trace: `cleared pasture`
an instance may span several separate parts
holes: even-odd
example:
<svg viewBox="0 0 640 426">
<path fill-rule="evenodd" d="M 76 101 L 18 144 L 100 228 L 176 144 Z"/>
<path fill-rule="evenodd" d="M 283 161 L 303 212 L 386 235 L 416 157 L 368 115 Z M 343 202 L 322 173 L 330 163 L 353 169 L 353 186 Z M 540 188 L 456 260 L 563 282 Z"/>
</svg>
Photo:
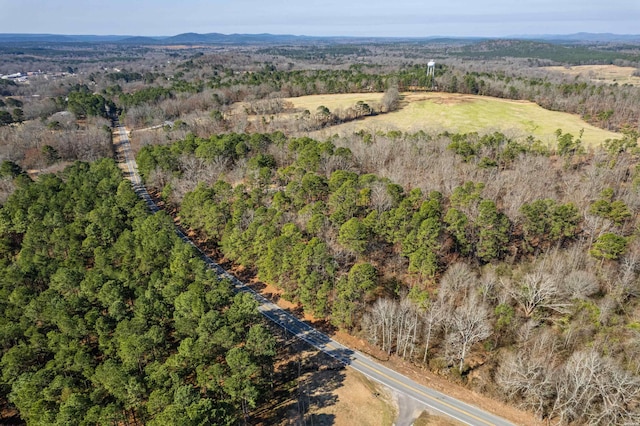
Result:
<svg viewBox="0 0 640 426">
<path fill-rule="evenodd" d="M 324 129 L 313 134 L 319 137 L 334 134 L 348 134 L 361 129 L 372 131 L 384 131 L 395 130 L 413 132 L 421 130 L 428 131 L 472 132 L 485 133 L 499 131 L 516 138 L 532 135 L 543 142 L 553 145 L 556 140 L 555 131 L 561 129 L 576 136 L 584 128 L 583 141 L 586 146 L 601 145 L 606 139 L 622 137 L 621 135 L 592 126 L 576 115 L 547 110 L 530 101 L 518 101 L 479 96 L 444 93 L 404 93 L 401 108 L 397 111 L 370 117 Z M 313 113 L 321 104 L 333 111 L 340 108 L 345 109 L 354 105 L 361 100 L 373 106 L 380 102 L 383 94 L 346 94 L 307 96 L 287 99 L 298 109 L 307 109 Z"/>
<path fill-rule="evenodd" d="M 640 86 L 640 76 L 632 75 L 638 70 L 633 67 L 624 67 L 613 65 L 582 65 L 580 66 L 570 66 L 572 67 L 558 66 L 546 67 L 547 70 L 560 73 L 571 76 L 580 76 L 591 79 L 591 81 L 609 84 L 620 84 L 618 85 L 628 84 L 636 86 Z"/>
</svg>

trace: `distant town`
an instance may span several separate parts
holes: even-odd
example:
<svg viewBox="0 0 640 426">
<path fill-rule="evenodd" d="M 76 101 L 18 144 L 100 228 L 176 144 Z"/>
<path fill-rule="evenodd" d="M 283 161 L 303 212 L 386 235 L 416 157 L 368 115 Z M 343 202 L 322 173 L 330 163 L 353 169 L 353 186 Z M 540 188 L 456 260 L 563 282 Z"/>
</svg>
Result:
<svg viewBox="0 0 640 426">
<path fill-rule="evenodd" d="M 67 72 L 45 72 L 38 70 L 39 71 L 20 72 L 4 75 L 0 75 L 0 79 L 13 81 L 17 83 L 29 83 L 29 79 L 35 77 L 42 76 L 43 78 L 48 80 L 50 78 L 55 79 L 65 77 L 74 74 Z"/>
</svg>

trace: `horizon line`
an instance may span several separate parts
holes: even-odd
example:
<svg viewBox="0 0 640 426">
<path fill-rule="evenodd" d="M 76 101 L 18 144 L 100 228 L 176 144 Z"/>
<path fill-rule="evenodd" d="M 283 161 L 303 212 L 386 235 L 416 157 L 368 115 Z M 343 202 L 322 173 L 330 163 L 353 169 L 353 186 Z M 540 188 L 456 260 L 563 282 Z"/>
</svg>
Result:
<svg viewBox="0 0 640 426">
<path fill-rule="evenodd" d="M 563 36 L 588 35 L 627 36 L 636 36 L 640 37 L 640 33 L 589 32 L 585 31 L 561 33 L 535 33 L 515 34 L 493 35 L 444 35 L 440 34 L 416 36 L 417 35 L 408 35 L 404 36 L 398 35 L 389 36 L 381 35 L 316 35 L 281 33 L 270 33 L 266 32 L 254 33 L 223 33 L 214 31 L 202 33 L 188 31 L 170 35 L 151 35 L 129 34 L 117 34 L 113 33 L 107 34 L 75 33 L 59 33 L 47 32 L 43 33 L 21 32 L 0 32 L 0 36 L 4 35 L 27 36 L 82 36 L 105 37 L 134 37 L 157 38 L 169 38 L 187 34 L 200 35 L 207 35 L 216 34 L 226 36 L 281 36 L 298 37 L 321 38 L 372 38 L 401 39 L 414 38 L 412 39 L 429 38 L 491 38 L 512 37 Z"/>
</svg>

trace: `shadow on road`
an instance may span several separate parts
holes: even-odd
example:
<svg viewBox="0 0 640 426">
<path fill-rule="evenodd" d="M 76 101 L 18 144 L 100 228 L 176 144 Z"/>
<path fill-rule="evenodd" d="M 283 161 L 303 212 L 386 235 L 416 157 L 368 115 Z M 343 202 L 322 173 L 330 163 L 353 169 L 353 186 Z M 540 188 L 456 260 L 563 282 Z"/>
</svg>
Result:
<svg viewBox="0 0 640 426">
<path fill-rule="evenodd" d="M 333 425 L 335 421 L 335 415 L 318 411 L 334 405 L 339 401 L 334 391 L 343 385 L 345 378 L 345 368 L 344 364 L 297 339 L 279 329 L 273 331 L 280 334 L 281 343 L 283 348 L 278 356 L 279 360 L 276 365 L 273 384 L 274 388 L 269 402 L 261 406 L 261 411 L 252 414 L 251 424 L 260 425 Z"/>
</svg>

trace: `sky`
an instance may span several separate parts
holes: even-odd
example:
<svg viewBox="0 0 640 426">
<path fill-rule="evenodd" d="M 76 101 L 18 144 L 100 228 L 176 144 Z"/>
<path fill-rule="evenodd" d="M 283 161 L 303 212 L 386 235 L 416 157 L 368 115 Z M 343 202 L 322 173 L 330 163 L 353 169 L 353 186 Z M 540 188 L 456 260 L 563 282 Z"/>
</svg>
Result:
<svg viewBox="0 0 640 426">
<path fill-rule="evenodd" d="M 209 33 L 263 33 L 320 36 L 370 36 L 393 37 L 533 35 L 540 34 L 569 34 L 581 32 L 627 34 L 640 34 L 640 0 L 444 0 L 438 1 L 414 0 L 175 0 L 0 0 L 0 33 L 29 33 L 168 36 L 186 32 Z"/>
</svg>

